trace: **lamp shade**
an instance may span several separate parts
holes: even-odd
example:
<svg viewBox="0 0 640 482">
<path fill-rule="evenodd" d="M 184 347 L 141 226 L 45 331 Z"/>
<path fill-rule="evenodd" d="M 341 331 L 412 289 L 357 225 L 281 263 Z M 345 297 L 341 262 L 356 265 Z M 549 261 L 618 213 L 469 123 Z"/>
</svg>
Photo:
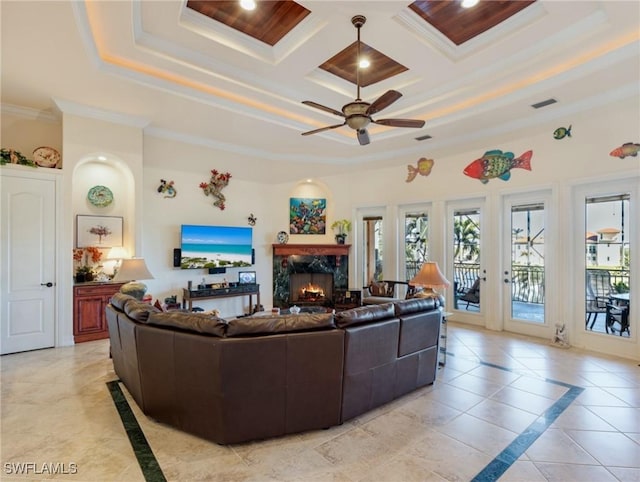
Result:
<svg viewBox="0 0 640 482">
<path fill-rule="evenodd" d="M 141 280 L 154 279 L 153 275 L 149 271 L 143 258 L 131 258 L 129 259 L 123 259 L 121 266 L 114 278 L 113 281 L 122 281 Z"/>
<path fill-rule="evenodd" d="M 109 252 L 107 256 L 107 260 L 121 260 L 128 257 L 128 254 L 126 248 L 119 246 L 121 247 L 112 247 Z"/>
<path fill-rule="evenodd" d="M 410 280 L 409 284 L 416 286 L 422 286 L 428 288 L 445 287 L 449 287 L 450 283 L 441 272 L 437 263 L 435 262 L 425 262 L 414 278 Z"/>
<path fill-rule="evenodd" d="M 124 259 L 120 268 L 114 276 L 113 281 L 129 281 L 129 282 L 120 287 L 120 292 L 132 296 L 138 300 L 142 300 L 147 290 L 146 285 L 138 280 L 155 279 L 149 271 L 143 258 L 131 258 L 129 259 Z"/>
</svg>

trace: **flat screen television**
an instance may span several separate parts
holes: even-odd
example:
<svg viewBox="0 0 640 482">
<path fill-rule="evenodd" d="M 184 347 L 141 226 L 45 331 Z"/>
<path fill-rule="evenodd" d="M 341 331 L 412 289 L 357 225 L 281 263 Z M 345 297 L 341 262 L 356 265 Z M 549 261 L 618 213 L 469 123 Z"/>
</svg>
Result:
<svg viewBox="0 0 640 482">
<path fill-rule="evenodd" d="M 252 265 L 252 227 L 246 227 L 192 225 L 181 225 L 181 269 L 188 269 L 244 267 Z"/>
</svg>

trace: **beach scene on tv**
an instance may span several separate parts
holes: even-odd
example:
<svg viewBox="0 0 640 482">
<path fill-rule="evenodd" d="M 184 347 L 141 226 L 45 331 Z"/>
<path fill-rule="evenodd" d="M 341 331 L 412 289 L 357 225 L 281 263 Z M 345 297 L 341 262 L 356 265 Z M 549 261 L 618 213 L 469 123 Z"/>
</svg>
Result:
<svg viewBox="0 0 640 482">
<path fill-rule="evenodd" d="M 252 228 L 246 227 L 214 226 L 183 225 L 181 231 L 181 269 L 189 269 L 227 267 L 242 267 L 251 266 L 252 260 Z"/>
</svg>

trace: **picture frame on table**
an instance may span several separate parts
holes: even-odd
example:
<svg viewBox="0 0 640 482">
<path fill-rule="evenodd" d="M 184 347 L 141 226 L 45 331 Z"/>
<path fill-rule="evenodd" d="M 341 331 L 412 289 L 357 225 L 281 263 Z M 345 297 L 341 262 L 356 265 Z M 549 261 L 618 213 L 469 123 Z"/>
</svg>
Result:
<svg viewBox="0 0 640 482">
<path fill-rule="evenodd" d="M 118 247 L 123 245 L 123 217 L 113 216 L 76 215 L 76 247 L 79 248 L 94 246 L 100 248 L 105 248 Z"/>
</svg>

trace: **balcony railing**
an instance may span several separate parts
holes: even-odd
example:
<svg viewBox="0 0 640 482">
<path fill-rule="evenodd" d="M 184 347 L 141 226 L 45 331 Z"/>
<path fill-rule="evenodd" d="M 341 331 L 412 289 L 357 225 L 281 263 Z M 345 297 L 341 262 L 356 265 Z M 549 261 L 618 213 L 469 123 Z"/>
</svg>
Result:
<svg viewBox="0 0 640 482">
<path fill-rule="evenodd" d="M 540 266 L 513 266 L 511 278 L 512 282 L 512 300 L 538 304 L 545 304 L 545 290 L 544 267 Z M 456 294 L 461 294 L 469 290 L 475 281 L 480 275 L 480 267 L 478 263 L 455 263 L 453 278 Z M 628 291 L 630 274 L 629 269 L 617 268 L 605 268 L 610 273 L 612 286 L 621 292 Z M 418 271 L 422 263 L 418 262 L 406 262 L 407 281 L 413 278 Z"/>
</svg>

